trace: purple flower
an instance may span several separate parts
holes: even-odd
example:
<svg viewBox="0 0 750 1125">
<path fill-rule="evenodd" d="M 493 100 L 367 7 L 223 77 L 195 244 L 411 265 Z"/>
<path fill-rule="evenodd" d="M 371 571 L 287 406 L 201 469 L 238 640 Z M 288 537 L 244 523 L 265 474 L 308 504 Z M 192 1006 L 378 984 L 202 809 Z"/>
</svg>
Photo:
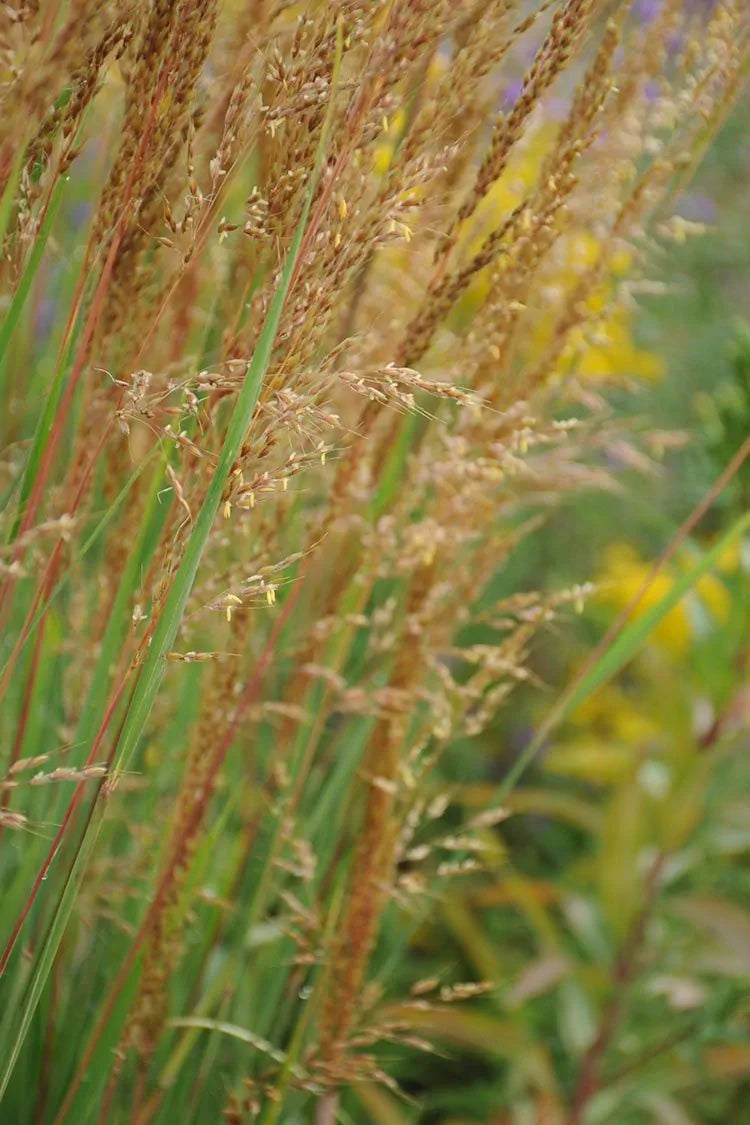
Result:
<svg viewBox="0 0 750 1125">
<path fill-rule="evenodd" d="M 652 79 L 646 83 L 644 90 L 644 94 L 647 102 L 652 102 L 656 101 L 660 94 L 660 85 L 656 80 Z"/>
<path fill-rule="evenodd" d="M 92 214 L 92 207 L 90 201 L 84 200 L 73 204 L 70 211 L 69 219 L 72 230 L 79 231 L 83 226 L 89 222 Z"/>
<path fill-rule="evenodd" d="M 523 89 L 523 84 L 522 79 L 518 78 L 506 83 L 501 93 L 501 107 L 504 113 L 510 110 L 520 97 Z"/>
<path fill-rule="evenodd" d="M 648 23 L 654 20 L 661 10 L 662 0 L 637 0 L 633 8 L 635 16 L 643 22 Z"/>
<path fill-rule="evenodd" d="M 691 192 L 682 196 L 679 202 L 678 209 L 681 216 L 685 219 L 692 222 L 711 223 L 717 219 L 717 209 L 715 201 L 705 193 Z"/>
</svg>

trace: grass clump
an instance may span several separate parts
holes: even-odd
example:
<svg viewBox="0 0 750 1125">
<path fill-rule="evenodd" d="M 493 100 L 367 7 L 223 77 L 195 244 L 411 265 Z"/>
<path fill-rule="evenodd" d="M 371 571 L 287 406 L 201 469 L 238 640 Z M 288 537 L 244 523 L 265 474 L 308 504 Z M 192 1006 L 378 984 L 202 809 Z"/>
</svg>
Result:
<svg viewBox="0 0 750 1125">
<path fill-rule="evenodd" d="M 512 782 L 544 741 L 540 734 L 478 808 L 445 766 L 459 751 L 478 756 L 511 694 L 534 681 L 533 645 L 555 643 L 552 622 L 590 596 L 585 584 L 537 593 L 529 581 L 494 594 L 521 544 L 569 499 L 597 491 L 616 496 L 624 466 L 647 466 L 671 436 L 625 425 L 608 391 L 660 368 L 633 340 L 629 279 L 642 273 L 653 240 L 685 235 L 670 207 L 743 85 L 749 22 L 740 0 L 705 6 L 667 1 L 650 14 L 618 0 L 281 3 L 81 2 L 8 7 L 2 20 L 0 179 L 4 320 L 0 335 L 2 722 L 3 1015 L 0 1030 L 4 1119 L 15 1121 L 386 1121 L 455 1119 L 429 1116 L 429 1052 L 447 1039 L 477 1051 L 506 1024 L 497 1018 L 502 973 L 493 954 L 470 957 L 465 978 L 420 972 L 420 942 L 445 911 L 446 947 L 470 924 L 462 890 L 485 894 L 500 886 Z M 557 1074 L 547 1049 L 510 1024 L 481 1120 L 549 1105 L 550 1120 L 580 1122 L 607 1087 L 602 1074 L 622 1003 L 616 987 L 591 1035 L 574 1026 L 572 1056 Z M 618 670 L 649 631 L 747 527 L 740 518 L 663 599 L 581 674 L 555 721 Z M 631 881 L 632 904 L 614 928 L 613 983 L 626 985 L 677 833 Z M 564 993 L 573 1025 L 582 1003 L 571 978 Z"/>
</svg>

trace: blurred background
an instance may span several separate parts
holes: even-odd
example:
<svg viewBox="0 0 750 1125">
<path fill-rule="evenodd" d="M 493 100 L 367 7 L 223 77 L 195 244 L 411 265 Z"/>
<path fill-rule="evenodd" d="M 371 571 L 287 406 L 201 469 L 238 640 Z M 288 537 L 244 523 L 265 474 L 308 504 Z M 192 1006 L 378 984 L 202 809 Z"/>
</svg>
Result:
<svg viewBox="0 0 750 1125">
<path fill-rule="evenodd" d="M 750 542 L 733 544 L 657 627 L 636 659 L 578 709 L 547 743 L 508 801 L 496 883 L 446 901 L 440 926 L 420 931 L 415 949 L 426 976 L 450 963 L 451 977 L 501 981 L 501 1003 L 488 1002 L 484 1013 L 453 1008 L 443 1030 L 451 1049 L 431 1064 L 404 1061 L 402 1082 L 424 1105 L 423 1122 L 557 1122 L 558 1108 L 525 1096 L 526 1078 L 550 1068 L 565 1086 L 594 1058 L 585 1120 L 678 1125 L 750 1122 L 750 683 Z M 480 744 L 454 745 L 445 765 L 460 801 L 483 808 L 583 659 L 646 580 L 650 566 L 750 433 L 750 209 L 750 105 L 745 97 L 707 152 L 689 191 L 681 197 L 632 296 L 627 332 L 611 335 L 591 361 L 592 387 L 627 414 L 633 430 L 657 427 L 665 438 L 650 462 L 618 467 L 619 492 L 578 495 L 521 545 L 499 588 L 558 590 L 589 574 L 598 588 L 583 608 L 538 642 L 533 662 L 537 681 L 518 692 Z M 658 602 L 749 504 L 750 466 L 747 462 L 649 590 L 639 612 Z M 377 1120 L 394 1121 L 395 1102 L 371 1089 L 369 1110 Z"/>
</svg>

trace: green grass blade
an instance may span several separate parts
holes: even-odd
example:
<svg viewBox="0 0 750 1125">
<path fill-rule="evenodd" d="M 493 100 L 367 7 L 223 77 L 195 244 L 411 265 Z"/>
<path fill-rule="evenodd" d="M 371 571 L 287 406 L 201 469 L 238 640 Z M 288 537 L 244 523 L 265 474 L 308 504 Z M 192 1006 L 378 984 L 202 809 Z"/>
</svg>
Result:
<svg viewBox="0 0 750 1125">
<path fill-rule="evenodd" d="M 19 485 L 19 495 L 16 516 L 9 530 L 6 543 L 11 544 L 18 535 L 25 507 L 31 493 L 38 469 L 54 422 L 56 411 L 63 393 L 72 360 L 73 352 L 82 325 L 79 318 L 70 340 L 63 359 L 58 368 L 46 398 L 44 408 L 38 418 L 31 444 Z"/>
<path fill-rule="evenodd" d="M 6 235 L 21 172 L 25 153 L 25 143 L 19 143 L 16 155 L 0 201 L 0 244 L 3 243 Z"/>
<path fill-rule="evenodd" d="M 273 345 L 307 220 L 312 197 L 309 192 L 287 261 L 230 419 L 225 440 L 211 481 L 187 543 L 183 557 L 166 600 L 140 673 L 121 736 L 116 774 L 126 769 L 144 728 L 164 671 L 166 655 L 173 645 L 210 531 L 218 513 L 224 489 L 249 427 L 257 402 L 264 376 L 270 361 Z"/>
<path fill-rule="evenodd" d="M 151 460 L 149 455 L 142 463 L 137 466 L 110 506 L 94 527 L 82 545 L 78 554 L 79 561 L 84 558 L 93 547 L 116 515 L 121 505 L 129 492 Z M 40 605 L 19 649 L 19 655 L 28 643 L 51 606 L 70 580 L 73 565 L 69 565 L 63 572 L 45 602 Z"/>
<path fill-rule="evenodd" d="M 633 658 L 655 628 L 714 564 L 728 546 L 750 529 L 750 513 L 745 513 L 729 529 L 700 559 L 693 567 L 679 578 L 661 600 L 628 624 L 596 663 L 580 680 L 576 680 L 564 695 L 554 713 L 553 720 L 544 724 L 508 772 L 498 790 L 498 799 L 502 800 L 533 761 L 552 729 L 565 719 L 605 682 L 613 677 Z"/>
<path fill-rule="evenodd" d="M 219 1033 L 238 1040 L 265 1054 L 275 1062 L 282 1064 L 286 1063 L 286 1055 L 274 1047 L 272 1043 L 246 1029 L 231 1023 L 217 1020 L 199 1017 L 185 1017 L 171 1020 L 170 1026 L 178 1028 L 190 1028 Z M 299 1077 L 305 1077 L 305 1072 L 299 1067 L 294 1070 Z"/>
<path fill-rule="evenodd" d="M 7 348 L 18 322 L 46 247 L 47 241 L 58 211 L 66 180 L 62 179 L 57 182 L 43 221 L 34 241 L 33 246 L 23 273 L 14 293 L 10 307 L 0 326 L 0 372 L 2 371 Z"/>
</svg>

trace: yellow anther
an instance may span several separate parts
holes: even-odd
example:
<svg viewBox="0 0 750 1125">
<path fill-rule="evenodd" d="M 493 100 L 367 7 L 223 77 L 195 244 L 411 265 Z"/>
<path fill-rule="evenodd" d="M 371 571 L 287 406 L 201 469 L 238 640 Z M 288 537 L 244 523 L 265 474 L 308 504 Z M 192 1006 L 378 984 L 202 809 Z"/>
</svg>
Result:
<svg viewBox="0 0 750 1125">
<path fill-rule="evenodd" d="M 228 622 L 231 622 L 233 609 L 242 604 L 241 598 L 233 594 L 228 594 L 224 597 L 223 601 L 226 608 L 226 617 Z"/>
</svg>

